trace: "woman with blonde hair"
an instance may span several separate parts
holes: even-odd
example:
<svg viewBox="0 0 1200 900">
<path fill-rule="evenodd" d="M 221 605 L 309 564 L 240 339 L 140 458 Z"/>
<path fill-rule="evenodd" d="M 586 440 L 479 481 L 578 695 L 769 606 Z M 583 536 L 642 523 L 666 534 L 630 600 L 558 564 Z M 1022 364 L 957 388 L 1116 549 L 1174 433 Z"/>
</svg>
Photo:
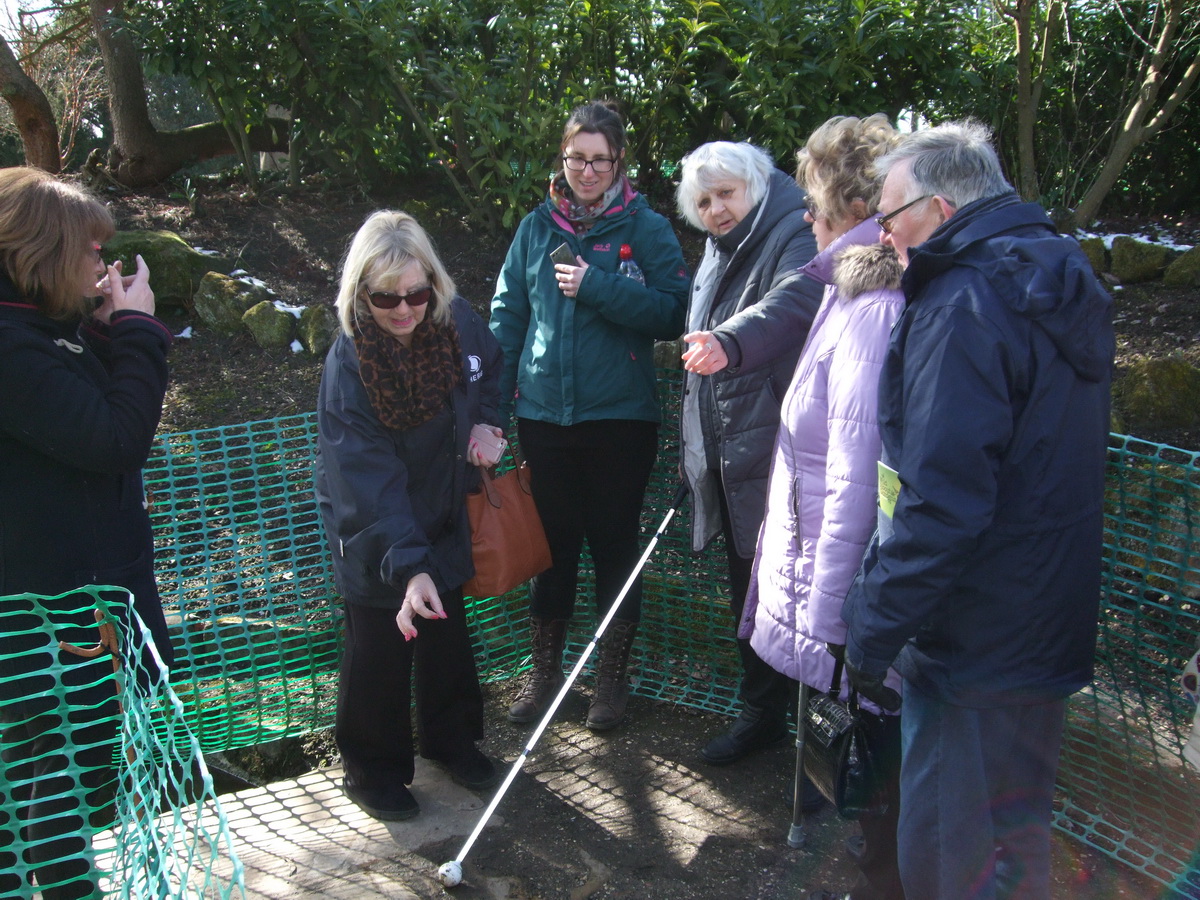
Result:
<svg viewBox="0 0 1200 900">
<path fill-rule="evenodd" d="M 77 587 L 114 584 L 128 590 L 166 665 L 173 657 L 153 572 L 153 542 L 141 472 L 150 452 L 167 385 L 170 332 L 156 317 L 148 269 L 139 256 L 135 275 L 122 276 L 120 263 L 106 267 L 101 246 L 116 232 L 112 216 L 97 198 L 36 168 L 0 169 L 0 596 L 37 593 L 63 627 L 52 637 L 75 644 L 94 644 L 97 632 L 90 612 L 79 615 Z M 39 617 L 22 614 L 15 602 L 4 610 L 4 629 L 0 636 L 0 744 L 3 750 L 0 808 L 18 809 L 17 819 L 0 818 L 0 848 L 19 842 L 26 845 L 21 863 L 12 850 L 0 849 L 0 896 L 29 896 L 28 875 L 33 875 L 47 900 L 94 896 L 98 887 L 89 859 L 89 836 L 109 816 L 116 775 L 112 762 L 119 715 L 106 661 L 89 663 L 60 652 L 57 661 L 65 694 L 42 689 L 30 696 L 21 666 L 31 658 L 25 621 Z M 156 666 L 148 651 L 142 664 Z M 108 605 L 120 617 L 122 604 Z"/>
<path fill-rule="evenodd" d="M 893 250 L 880 242 L 881 229 L 875 218 L 881 189 L 874 162 L 894 147 L 900 137 L 881 113 L 865 118 L 835 117 L 818 128 L 798 154 L 797 180 L 809 193 L 808 213 L 820 251 L 802 271 L 825 286 L 825 294 L 783 402 L 754 572 L 740 631 L 766 663 L 817 691 L 829 691 L 844 650 L 846 628 L 840 612 L 875 526 L 880 440 L 877 418 L 879 378 L 892 326 L 904 308 L 900 264 Z M 860 704 L 873 715 L 879 755 L 891 764 L 881 800 L 887 811 L 860 817 L 864 845 L 857 859 L 861 874 L 849 894 L 818 890 L 809 900 L 903 900 L 896 856 L 896 829 L 899 801 L 899 721 L 860 697 Z M 839 681 L 841 696 L 847 696 L 848 684 L 843 674 Z M 893 671 L 887 681 L 898 689 L 900 679 Z"/>
<path fill-rule="evenodd" d="M 421 226 L 404 212 L 380 211 L 369 217 L 353 239 L 343 262 L 337 307 L 341 329 L 327 357 L 318 400 L 318 449 L 315 470 L 316 491 L 345 611 L 345 643 L 340 668 L 335 734 L 344 769 L 343 790 L 365 813 L 382 820 L 404 820 L 419 813 L 419 804 L 407 787 L 414 778 L 414 743 L 410 719 L 411 680 L 415 673 L 417 737 L 421 756 L 442 765 L 456 782 L 480 791 L 498 780 L 494 763 L 474 745 L 483 735 L 482 698 L 468 633 L 462 586 L 474 573 L 465 496 L 478 482 L 478 466 L 486 464 L 468 438 L 473 425 L 484 425 L 500 436 L 497 388 L 501 365 L 499 348 L 483 321 L 460 296 Z"/>
</svg>

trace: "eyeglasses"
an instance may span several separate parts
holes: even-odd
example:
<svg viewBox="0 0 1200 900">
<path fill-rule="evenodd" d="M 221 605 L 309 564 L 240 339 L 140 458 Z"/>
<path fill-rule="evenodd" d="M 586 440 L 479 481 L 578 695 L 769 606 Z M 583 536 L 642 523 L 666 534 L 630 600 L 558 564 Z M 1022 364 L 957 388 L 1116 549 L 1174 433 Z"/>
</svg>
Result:
<svg viewBox="0 0 1200 900">
<path fill-rule="evenodd" d="M 926 194 L 920 196 L 896 209 L 890 213 L 877 216 L 875 221 L 885 234 L 891 234 L 893 230 L 893 226 L 889 222 L 900 214 L 916 204 L 933 196 L 933 194 Z"/>
<path fill-rule="evenodd" d="M 362 289 L 372 306 L 382 309 L 393 309 L 403 302 L 412 308 L 426 305 L 432 297 L 433 290 L 431 286 L 421 287 L 403 295 L 384 291 L 372 292 L 364 286 Z"/>
<path fill-rule="evenodd" d="M 612 158 L 601 157 L 590 160 L 575 156 L 564 156 L 562 159 L 567 169 L 582 172 L 590 165 L 595 174 L 605 174 L 612 170 L 616 160 Z"/>
</svg>

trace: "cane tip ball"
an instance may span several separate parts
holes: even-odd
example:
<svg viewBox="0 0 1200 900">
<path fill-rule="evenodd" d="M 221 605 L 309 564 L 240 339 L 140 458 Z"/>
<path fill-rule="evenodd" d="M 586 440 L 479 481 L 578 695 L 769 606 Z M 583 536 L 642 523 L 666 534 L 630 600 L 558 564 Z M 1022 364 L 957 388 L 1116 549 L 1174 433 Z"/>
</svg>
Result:
<svg viewBox="0 0 1200 900">
<path fill-rule="evenodd" d="M 461 864 L 457 861 L 450 861 L 442 865 L 439 869 L 439 874 L 441 882 L 446 888 L 453 888 L 460 884 L 462 880 L 462 869 Z"/>
</svg>

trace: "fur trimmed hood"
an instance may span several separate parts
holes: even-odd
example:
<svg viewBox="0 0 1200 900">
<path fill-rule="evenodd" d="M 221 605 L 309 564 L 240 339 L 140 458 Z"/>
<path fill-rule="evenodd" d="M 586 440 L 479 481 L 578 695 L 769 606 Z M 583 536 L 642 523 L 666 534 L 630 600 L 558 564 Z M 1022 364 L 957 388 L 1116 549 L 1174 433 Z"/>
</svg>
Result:
<svg viewBox="0 0 1200 900">
<path fill-rule="evenodd" d="M 876 244 L 849 246 L 834 257 L 833 282 L 842 301 L 849 301 L 868 291 L 884 289 L 896 290 L 900 287 L 903 268 L 894 249 L 888 245 Z"/>
</svg>

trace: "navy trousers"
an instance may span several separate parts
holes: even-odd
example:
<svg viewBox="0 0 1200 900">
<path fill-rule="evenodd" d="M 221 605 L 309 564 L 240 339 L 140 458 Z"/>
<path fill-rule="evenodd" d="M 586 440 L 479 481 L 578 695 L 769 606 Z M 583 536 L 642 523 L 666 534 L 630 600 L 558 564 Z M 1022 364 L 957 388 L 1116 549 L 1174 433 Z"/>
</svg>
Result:
<svg viewBox="0 0 1200 900">
<path fill-rule="evenodd" d="M 940 702 L 906 680 L 903 687 L 901 798 L 898 857 L 906 897 L 924 900 L 1045 900 L 1049 899 L 1051 819 L 1055 777 L 1065 718 L 1066 701 L 993 708 L 966 708 Z"/>
</svg>

